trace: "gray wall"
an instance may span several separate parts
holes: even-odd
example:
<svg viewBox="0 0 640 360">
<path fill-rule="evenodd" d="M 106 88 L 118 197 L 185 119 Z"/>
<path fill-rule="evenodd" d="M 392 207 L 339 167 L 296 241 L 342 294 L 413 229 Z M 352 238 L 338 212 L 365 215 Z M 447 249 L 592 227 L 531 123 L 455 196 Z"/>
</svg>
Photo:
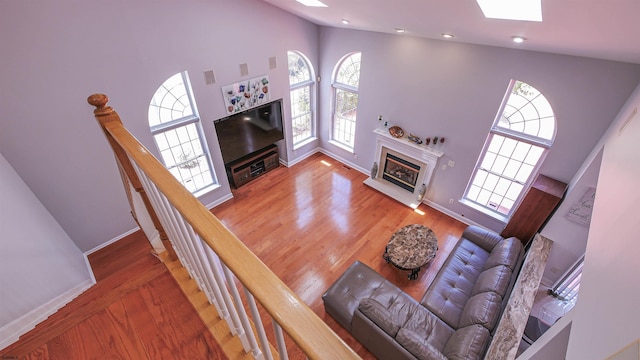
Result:
<svg viewBox="0 0 640 360">
<path fill-rule="evenodd" d="M 436 170 L 426 198 L 440 207 L 500 232 L 504 224 L 459 203 L 506 90 L 511 78 L 527 82 L 542 92 L 552 105 L 557 121 L 557 137 L 539 173 L 572 184 L 575 192 L 567 194 L 568 204 L 583 195 L 586 187 L 596 185 L 599 161 L 593 161 L 592 153 L 612 121 L 640 80 L 640 65 L 526 51 L 422 39 L 403 36 L 321 27 L 320 32 L 320 60 L 322 76 L 320 105 L 322 146 L 361 167 L 368 170 L 374 160 L 375 138 L 372 133 L 380 113 L 391 123 L 419 136 L 446 136 L 446 142 L 440 147 L 445 153 L 439 164 L 455 161 L 456 167 Z M 330 80 L 333 67 L 342 56 L 352 51 L 362 51 L 362 56 L 355 156 L 328 143 L 330 111 Z M 544 231 L 555 242 L 544 279 L 550 286 L 585 250 L 589 229 L 564 218 L 567 209 L 561 208 Z M 584 171 L 583 166 L 591 167 L 591 171 Z"/>
<path fill-rule="evenodd" d="M 82 251 L 88 251 L 135 228 L 111 151 L 93 116 L 86 99 L 92 93 L 101 92 L 110 96 L 110 104 L 118 111 L 127 127 L 152 151 L 156 149 L 148 129 L 147 116 L 149 102 L 157 87 L 170 76 L 184 70 L 189 71 L 196 100 L 221 187 L 200 199 L 206 205 L 230 194 L 212 121 L 225 115 L 220 87 L 245 79 L 268 74 L 272 83 L 271 99 L 285 98 L 285 111 L 289 109 L 286 50 L 300 50 L 317 66 L 317 26 L 257 0 L 223 1 L 196 0 L 185 3 L 167 0 L 151 1 L 102 1 L 66 0 L 58 3 L 28 0 L 3 2 L 0 14 L 0 42 L 2 49 L 0 116 L 0 150 Z M 203 71 L 214 69 L 217 80 L 215 85 L 205 86 Z M 240 63 L 248 63 L 249 76 L 240 77 Z M 268 59 L 277 56 L 278 68 L 270 71 Z M 284 148 L 282 158 L 290 157 Z"/>
<path fill-rule="evenodd" d="M 573 323 L 567 351 L 567 359 L 602 359 L 613 354 L 640 337 L 640 313 L 637 308 L 640 301 L 640 287 L 638 287 L 638 254 L 640 250 L 640 243 L 637 239 L 637 227 L 640 222 L 640 212 L 635 208 L 640 201 L 638 182 L 640 175 L 640 153 L 638 149 L 638 140 L 640 136 L 640 117 L 637 113 L 640 103 L 640 85 L 621 111 L 604 147 L 593 214 L 585 258 L 585 263 L 578 301 L 573 311 Z M 624 127 L 629 118 L 630 122 Z"/>
<path fill-rule="evenodd" d="M 2 232 L 0 247 L 0 349 L 7 346 L 22 334 L 90 286 L 93 281 L 83 254 L 22 180 L 2 154 L 0 154 L 0 193 L 2 197 L 0 204 L 0 228 Z"/>
</svg>

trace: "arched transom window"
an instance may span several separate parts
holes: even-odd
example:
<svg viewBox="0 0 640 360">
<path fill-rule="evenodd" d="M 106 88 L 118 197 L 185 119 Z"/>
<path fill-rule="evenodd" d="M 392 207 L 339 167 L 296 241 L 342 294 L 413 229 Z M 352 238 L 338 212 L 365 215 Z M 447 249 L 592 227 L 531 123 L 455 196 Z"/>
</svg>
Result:
<svg viewBox="0 0 640 360">
<path fill-rule="evenodd" d="M 463 202 L 490 213 L 501 219 L 508 219 L 521 199 L 526 189 L 531 183 L 555 137 L 556 123 L 553 111 L 547 99 L 535 88 L 521 81 L 512 80 L 497 117 L 494 122 L 473 174 L 465 192 Z"/>
<path fill-rule="evenodd" d="M 204 139 L 200 122 L 192 95 L 187 73 L 183 72 L 174 75 L 168 79 L 157 89 L 150 102 L 148 113 L 148 119 L 150 128 L 164 164 L 171 173 L 191 192 L 195 193 L 216 183 L 210 160 L 209 152 Z"/>
</svg>

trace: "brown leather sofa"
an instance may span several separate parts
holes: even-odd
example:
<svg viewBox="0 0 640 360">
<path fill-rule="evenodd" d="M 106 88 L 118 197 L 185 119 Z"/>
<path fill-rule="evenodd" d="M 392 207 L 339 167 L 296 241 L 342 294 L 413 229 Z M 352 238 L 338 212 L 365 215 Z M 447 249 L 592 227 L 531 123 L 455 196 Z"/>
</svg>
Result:
<svg viewBox="0 0 640 360">
<path fill-rule="evenodd" d="M 362 262 L 357 261 L 348 268 L 323 296 L 325 310 L 333 317 L 372 353 L 379 359 L 482 359 L 513 287 L 524 256 L 524 251 L 521 242 L 516 238 L 505 239 L 497 234 L 475 226 L 468 226 L 419 303 Z"/>
</svg>

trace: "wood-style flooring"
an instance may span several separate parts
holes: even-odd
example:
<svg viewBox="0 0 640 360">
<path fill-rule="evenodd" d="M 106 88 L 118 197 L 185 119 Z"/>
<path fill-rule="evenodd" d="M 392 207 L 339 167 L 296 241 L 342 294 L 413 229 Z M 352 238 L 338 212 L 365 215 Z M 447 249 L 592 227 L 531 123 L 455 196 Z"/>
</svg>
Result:
<svg viewBox="0 0 640 360">
<path fill-rule="evenodd" d="M 138 231 L 93 254 L 89 258 L 97 280 L 96 284 L 22 337 L 19 341 L 0 351 L 0 359 L 58 360 L 121 359 L 228 359 L 163 263 L 151 254 L 151 246 L 142 232 Z"/>
<path fill-rule="evenodd" d="M 323 154 L 316 154 L 290 168 L 281 167 L 234 191 L 234 198 L 212 209 L 213 213 L 233 232 L 318 315 L 348 344 L 365 359 L 375 358 L 356 341 L 324 311 L 321 296 L 332 283 L 356 260 L 363 262 L 419 300 L 467 225 L 423 204 L 415 211 L 363 184 L 367 176 Z M 402 271 L 385 262 L 381 256 L 392 233 L 407 224 L 422 224 L 431 228 L 437 236 L 439 249 L 433 262 L 421 270 L 417 281 L 408 280 L 409 271 Z M 294 359 L 305 359 L 293 349 L 289 356 Z"/>
<path fill-rule="evenodd" d="M 356 259 L 368 265 L 415 298 L 420 299 L 448 254 L 459 238 L 466 225 L 425 205 L 415 211 L 364 185 L 365 175 L 325 155 L 318 153 L 289 168 L 282 166 L 233 191 L 234 198 L 212 209 L 213 213 L 231 230 L 319 316 L 348 344 L 365 359 L 375 359 L 323 310 L 321 295 Z M 211 359 L 224 358 L 216 349 L 208 332 L 199 326 L 186 309 L 192 309 L 181 294 L 172 293 L 174 281 L 162 265 L 146 250 L 133 250 L 130 237 L 145 236 L 138 232 L 95 254 L 90 259 L 99 282 L 90 292 L 103 282 L 114 281 L 109 286 L 122 295 L 93 296 L 93 300 L 76 305 L 54 329 L 42 324 L 15 344 L 2 351 L 0 355 L 13 353 L 4 351 L 11 348 L 30 349 L 20 355 L 29 359 L 87 359 L 118 358 Z M 421 271 L 418 280 L 408 281 L 409 272 L 397 269 L 382 260 L 383 249 L 393 232 L 406 224 L 422 224 L 431 228 L 437 236 L 439 249 L 433 262 Z M 290 359 L 305 359 L 303 355 L 288 341 Z M 64 350 L 76 350 L 87 355 L 83 357 L 67 357 L 59 354 Z M 112 273 L 124 267 L 130 277 L 116 281 Z M 149 313 L 134 321 L 115 320 L 130 317 L 143 310 Z M 127 264 L 133 260 L 123 258 L 127 254 L 134 254 L 135 265 Z M 98 339 L 108 331 L 114 331 L 107 339 Z M 175 349 L 189 343 L 191 348 Z M 54 337 L 61 326 L 64 332 Z M 264 324 L 268 332 L 271 327 L 268 322 Z M 95 322 L 86 320 L 95 315 Z"/>
</svg>

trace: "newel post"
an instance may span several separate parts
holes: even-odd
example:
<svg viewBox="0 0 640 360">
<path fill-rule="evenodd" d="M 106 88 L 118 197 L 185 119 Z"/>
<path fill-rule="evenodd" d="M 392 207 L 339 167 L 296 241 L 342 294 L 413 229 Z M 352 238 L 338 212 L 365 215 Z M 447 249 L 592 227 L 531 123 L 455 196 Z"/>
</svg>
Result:
<svg viewBox="0 0 640 360">
<path fill-rule="evenodd" d="M 109 99 L 105 94 L 93 94 L 86 99 L 90 105 L 95 106 L 94 115 L 105 135 L 114 153 L 129 203 L 132 215 L 137 224 L 142 228 L 137 216 L 130 188 L 133 187 L 140 196 L 156 230 L 171 260 L 176 260 L 177 257 L 153 207 L 132 164 L 130 159 L 123 148 L 116 141 L 106 128 L 107 124 L 114 123 L 124 127 L 118 114 L 111 106 L 107 106 Z"/>
</svg>

